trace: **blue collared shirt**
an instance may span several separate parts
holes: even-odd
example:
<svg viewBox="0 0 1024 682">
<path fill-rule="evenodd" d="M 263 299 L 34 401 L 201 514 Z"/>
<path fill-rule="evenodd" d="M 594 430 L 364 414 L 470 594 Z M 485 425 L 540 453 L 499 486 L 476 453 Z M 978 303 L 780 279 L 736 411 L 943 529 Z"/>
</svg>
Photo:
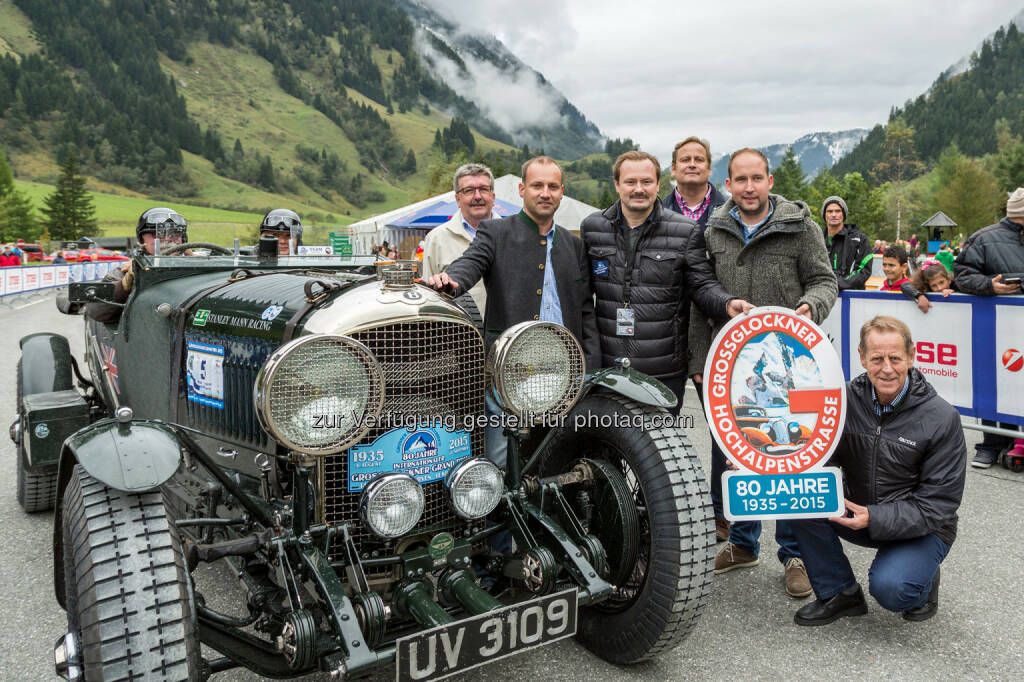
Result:
<svg viewBox="0 0 1024 682">
<path fill-rule="evenodd" d="M 758 229 L 767 223 L 772 216 L 774 211 L 774 203 L 769 199 L 769 212 L 763 220 L 757 224 L 752 226 L 748 226 L 741 220 L 739 212 L 738 206 L 734 206 L 729 213 L 741 227 L 744 236 L 745 242 L 749 242 Z"/>
<path fill-rule="evenodd" d="M 555 228 L 553 224 L 547 235 L 541 235 L 546 242 L 546 255 L 542 293 L 540 305 L 539 320 L 563 324 L 562 313 L 551 256 L 555 235 Z"/>
<path fill-rule="evenodd" d="M 472 227 L 468 222 L 463 219 L 462 224 L 471 242 L 473 241 L 477 232 L 477 228 Z"/>
<path fill-rule="evenodd" d="M 881 416 L 893 412 L 898 406 L 907 393 L 909 388 L 909 374 L 906 379 L 903 387 L 897 396 L 887 405 L 883 405 L 879 402 L 873 384 L 872 387 L 872 399 L 876 416 Z"/>
</svg>

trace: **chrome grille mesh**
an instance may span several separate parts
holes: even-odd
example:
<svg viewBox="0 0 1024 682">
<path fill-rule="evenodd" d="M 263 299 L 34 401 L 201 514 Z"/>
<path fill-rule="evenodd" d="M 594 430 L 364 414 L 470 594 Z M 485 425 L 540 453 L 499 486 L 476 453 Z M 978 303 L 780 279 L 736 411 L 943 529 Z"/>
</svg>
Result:
<svg viewBox="0 0 1024 682">
<path fill-rule="evenodd" d="M 451 321 L 418 320 L 375 327 L 349 335 L 370 349 L 382 367 L 385 378 L 385 398 L 381 422 L 360 439 L 360 443 L 369 443 L 393 428 L 405 427 L 416 421 L 430 421 L 433 426 L 440 428 L 439 422 L 454 423 L 457 430 L 470 430 L 473 456 L 484 453 L 485 429 L 466 429 L 464 419 L 474 419 L 484 414 L 483 342 L 477 330 L 468 324 Z M 346 521 L 352 524 L 355 540 L 360 547 L 383 542 L 363 527 L 358 510 L 360 494 L 347 491 L 347 453 L 324 458 L 324 520 L 332 524 Z M 458 521 L 448 500 L 443 481 L 424 485 L 425 504 L 424 512 L 414 531 L 431 527 L 453 527 Z M 332 548 L 332 559 L 341 549 Z"/>
</svg>

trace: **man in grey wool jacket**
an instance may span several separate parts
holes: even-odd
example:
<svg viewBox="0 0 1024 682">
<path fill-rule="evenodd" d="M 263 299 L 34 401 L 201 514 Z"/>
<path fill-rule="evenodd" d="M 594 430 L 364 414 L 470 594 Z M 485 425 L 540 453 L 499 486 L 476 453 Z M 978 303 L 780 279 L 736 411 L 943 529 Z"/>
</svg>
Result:
<svg viewBox="0 0 1024 682">
<path fill-rule="evenodd" d="M 697 234 L 689 247 L 688 261 L 708 257 L 717 278 L 730 294 L 756 306 L 779 306 L 789 308 L 820 323 L 829 313 L 838 295 L 837 281 L 830 265 L 821 228 L 813 221 L 806 205 L 772 193 L 773 180 L 766 157 L 758 150 L 747 148 L 735 152 L 730 159 L 726 186 L 733 198 L 714 211 L 703 234 Z M 715 558 L 715 573 L 722 573 L 759 564 L 760 520 L 732 523 L 728 542 Z M 779 545 L 778 558 L 785 568 L 786 592 L 795 597 L 810 596 L 812 589 L 788 522 L 776 521 L 776 539 Z M 690 357 L 689 374 L 700 383 L 712 340 L 728 319 L 709 320 L 694 306 L 691 311 L 689 338 Z M 713 457 L 711 475 L 720 477 L 726 467 L 725 456 Z"/>
</svg>

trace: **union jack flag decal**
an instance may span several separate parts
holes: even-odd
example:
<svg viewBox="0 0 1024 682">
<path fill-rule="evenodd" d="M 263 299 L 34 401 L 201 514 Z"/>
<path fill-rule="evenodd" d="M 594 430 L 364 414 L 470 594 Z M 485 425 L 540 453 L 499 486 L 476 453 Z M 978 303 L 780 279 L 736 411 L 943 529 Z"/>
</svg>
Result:
<svg viewBox="0 0 1024 682">
<path fill-rule="evenodd" d="M 116 393 L 120 395 L 118 376 L 118 370 L 116 362 L 116 352 L 114 348 L 106 344 L 101 343 L 101 347 L 104 365 L 107 369 L 113 387 Z"/>
</svg>

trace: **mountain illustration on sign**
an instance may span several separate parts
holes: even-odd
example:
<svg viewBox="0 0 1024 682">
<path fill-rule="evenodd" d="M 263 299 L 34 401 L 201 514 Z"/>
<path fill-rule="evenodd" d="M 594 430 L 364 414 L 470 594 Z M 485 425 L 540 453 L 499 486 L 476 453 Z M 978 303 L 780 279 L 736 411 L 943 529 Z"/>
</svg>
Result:
<svg viewBox="0 0 1024 682">
<path fill-rule="evenodd" d="M 437 452 L 437 447 L 436 440 L 432 434 L 424 432 L 419 432 L 409 437 L 404 446 L 403 451 L 406 453 L 414 453 L 427 456 L 431 456 Z"/>
<path fill-rule="evenodd" d="M 822 375 L 810 352 L 791 336 L 774 332 L 769 332 L 753 338 L 743 347 L 735 363 L 732 376 L 733 413 L 739 427 L 750 445 L 765 455 L 785 455 L 798 450 L 805 445 L 813 431 L 817 417 L 815 413 L 790 413 L 789 391 L 818 388 L 823 385 Z"/>
</svg>

